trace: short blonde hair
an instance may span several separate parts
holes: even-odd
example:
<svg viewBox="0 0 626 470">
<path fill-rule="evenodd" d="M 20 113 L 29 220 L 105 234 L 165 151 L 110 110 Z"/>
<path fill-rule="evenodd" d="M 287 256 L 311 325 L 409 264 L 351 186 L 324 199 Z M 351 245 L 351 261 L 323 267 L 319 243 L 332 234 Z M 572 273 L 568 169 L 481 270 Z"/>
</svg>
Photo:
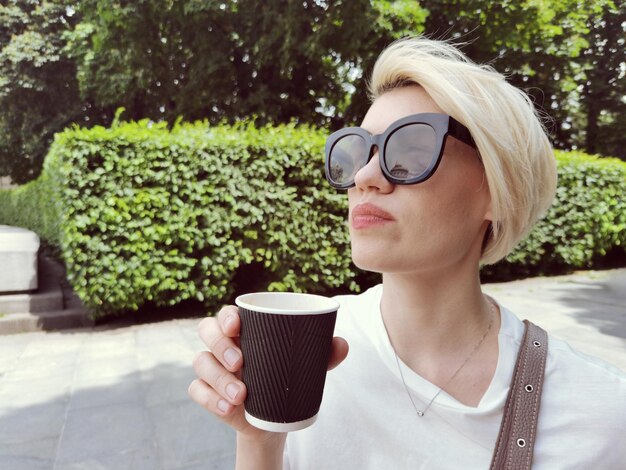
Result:
<svg viewBox="0 0 626 470">
<path fill-rule="evenodd" d="M 470 130 L 483 163 L 490 192 L 493 217 L 492 226 L 484 243 L 481 264 L 492 264 L 505 257 L 532 228 L 535 223 L 550 208 L 556 189 L 557 173 L 554 153 L 538 113 L 527 94 L 506 82 L 505 77 L 489 66 L 474 63 L 452 44 L 420 37 L 397 40 L 384 50 L 376 61 L 369 84 L 370 96 L 373 100 L 390 89 L 415 84 L 422 86 L 442 110 L 463 124 Z"/>
</svg>

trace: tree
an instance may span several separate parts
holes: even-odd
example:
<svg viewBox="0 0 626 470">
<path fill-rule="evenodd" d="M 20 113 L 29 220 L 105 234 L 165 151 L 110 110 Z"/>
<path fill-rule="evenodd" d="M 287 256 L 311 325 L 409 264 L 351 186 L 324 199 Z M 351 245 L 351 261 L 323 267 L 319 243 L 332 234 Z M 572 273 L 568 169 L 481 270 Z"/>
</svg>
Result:
<svg viewBox="0 0 626 470">
<path fill-rule="evenodd" d="M 626 3 L 620 2 L 615 5 L 605 5 L 601 15 L 592 18 L 587 36 L 589 45 L 583 52 L 580 59 L 581 80 L 577 88 L 582 104 L 584 135 L 579 138 L 578 145 L 591 153 L 598 153 L 617 156 L 626 161 L 626 123 L 624 119 L 626 112 Z"/>
<path fill-rule="evenodd" d="M 18 183 L 36 176 L 53 134 L 71 122 L 109 124 L 117 107 L 125 107 L 124 119 L 148 118 L 172 123 L 181 116 L 186 120 L 232 121 L 252 117 L 259 123 L 295 121 L 335 128 L 360 121 L 369 106 L 365 82 L 380 51 L 397 37 L 425 33 L 431 37 L 465 42 L 465 53 L 478 62 L 491 62 L 517 85 L 527 90 L 539 108 L 548 112 L 553 118 L 551 129 L 557 148 L 585 147 L 592 151 L 624 156 L 625 125 L 623 119 L 625 86 L 624 5 L 610 0 L 530 0 L 494 2 L 487 0 L 301 0 L 74 0 L 8 0 L 0 8 L 0 174 L 11 174 Z"/>
<path fill-rule="evenodd" d="M 88 118 L 90 114 L 79 99 L 75 65 L 62 50 L 65 44 L 62 34 L 74 28 L 76 20 L 68 6 L 61 1 L 45 1 L 11 0 L 0 5 L 0 116 L 0 175 L 8 175 L 17 183 L 24 182 L 37 176 L 54 133 L 70 123 Z"/>
<path fill-rule="evenodd" d="M 366 1 L 334 2 L 283 0 L 222 2 L 187 0 L 175 2 L 164 0 L 125 2 L 113 9 L 108 0 L 85 0 L 80 7 L 84 20 L 72 37 L 73 56 L 78 62 L 80 88 L 83 97 L 107 106 L 126 106 L 131 118 L 148 117 L 173 122 L 179 115 L 188 119 L 233 120 L 255 115 L 259 121 L 283 122 L 292 119 L 322 124 L 324 119 L 316 109 L 326 103 L 340 102 L 345 96 L 338 52 L 343 60 L 357 60 L 352 48 L 368 32 L 365 26 L 368 10 Z M 338 48 L 331 47 L 331 38 L 346 42 Z M 351 17 L 348 37 L 343 18 Z"/>
<path fill-rule="evenodd" d="M 591 32 L 593 23 L 604 24 L 607 13 L 615 23 L 620 21 L 614 14 L 613 2 L 609 0 L 597 0 L 593 2 L 582 2 L 578 0 L 566 0 L 550 1 L 526 0 L 519 2 L 492 2 L 484 0 L 446 0 L 421 2 L 430 12 L 425 30 L 441 36 L 467 42 L 465 52 L 476 61 L 493 63 L 498 70 L 506 74 L 514 85 L 526 90 L 542 113 L 551 117 L 547 122 L 555 144 L 559 148 L 585 147 L 584 138 L 586 98 L 580 91 L 586 79 L 585 71 L 589 69 L 585 56 L 588 49 L 597 47 L 603 40 Z M 625 62 L 623 52 L 611 58 L 613 69 L 604 71 L 612 76 L 620 72 L 617 64 Z M 615 101 L 606 106 L 615 107 L 619 104 Z M 595 85 L 605 77 L 592 80 Z"/>
<path fill-rule="evenodd" d="M 295 120 L 323 125 L 344 123 L 347 109 L 363 110 L 366 97 L 360 86 L 357 99 L 352 99 L 353 84 L 371 62 L 374 54 L 400 32 L 404 20 L 395 18 L 394 12 L 399 12 L 411 19 L 419 18 L 421 10 L 411 1 L 392 2 L 376 0 L 324 1 L 269 0 L 262 3 L 250 0 L 224 2 L 212 0 L 140 0 L 136 1 L 78 0 L 71 4 L 61 1 L 13 0 L 0 11 L 5 27 L 0 33 L 3 82 L 0 98 L 0 121 L 3 131 L 1 173 L 11 174 L 14 180 L 21 182 L 36 176 L 53 133 L 72 122 L 108 124 L 118 106 L 127 109 L 124 118 L 174 121 L 181 116 L 188 120 L 233 121 L 252 116 L 260 123 Z"/>
</svg>

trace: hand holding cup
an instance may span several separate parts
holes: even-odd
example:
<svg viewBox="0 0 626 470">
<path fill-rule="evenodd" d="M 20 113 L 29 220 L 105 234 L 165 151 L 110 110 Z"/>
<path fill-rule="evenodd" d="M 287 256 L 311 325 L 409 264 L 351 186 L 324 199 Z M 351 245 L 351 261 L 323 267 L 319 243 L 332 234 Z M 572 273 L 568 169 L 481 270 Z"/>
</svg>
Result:
<svg viewBox="0 0 626 470">
<path fill-rule="evenodd" d="M 336 300 L 318 295 L 286 292 L 262 292 L 243 295 L 236 299 L 241 321 L 240 344 L 244 358 L 242 379 L 248 389 L 245 404 L 245 419 L 259 429 L 276 432 L 288 432 L 303 429 L 313 424 L 320 408 L 329 360 L 331 355 L 334 326 L 339 305 Z"/>
<path fill-rule="evenodd" d="M 243 403 L 247 395 L 247 389 L 241 379 L 241 370 L 243 366 L 243 357 L 239 344 L 239 337 L 241 329 L 241 322 L 238 309 L 234 306 L 228 306 L 221 309 L 217 316 L 203 319 L 198 326 L 199 335 L 209 350 L 198 353 L 194 359 L 193 366 L 198 378 L 190 384 L 189 393 L 192 399 L 238 432 L 238 437 L 258 441 L 270 441 L 276 434 L 256 428 L 245 419 Z M 332 346 L 327 370 L 334 368 L 344 360 L 348 352 L 348 345 L 344 339 L 336 337 L 332 339 Z"/>
</svg>

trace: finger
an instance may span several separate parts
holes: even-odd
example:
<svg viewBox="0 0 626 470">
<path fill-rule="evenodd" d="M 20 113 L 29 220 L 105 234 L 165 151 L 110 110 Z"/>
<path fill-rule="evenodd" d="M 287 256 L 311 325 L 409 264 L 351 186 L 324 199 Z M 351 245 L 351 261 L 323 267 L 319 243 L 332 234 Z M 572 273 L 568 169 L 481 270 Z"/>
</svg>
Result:
<svg viewBox="0 0 626 470">
<path fill-rule="evenodd" d="M 211 387 L 223 398 L 229 401 L 231 404 L 236 405 L 243 403 L 246 393 L 245 385 L 233 374 L 224 368 L 211 352 L 205 351 L 196 355 L 193 361 L 193 367 L 198 377 L 205 382 Z"/>
<path fill-rule="evenodd" d="M 334 337 L 332 347 L 331 354 L 329 360 L 329 365 L 328 370 L 331 370 L 339 365 L 347 356 L 349 350 L 349 346 L 346 340 L 340 337 Z"/>
<path fill-rule="evenodd" d="M 235 337 L 239 336 L 241 323 L 240 325 L 239 309 L 235 306 L 230 305 L 222 308 L 218 314 L 218 321 L 225 335 L 231 337 Z"/>
<path fill-rule="evenodd" d="M 265 431 L 260 431 L 247 422 L 244 413 L 244 408 L 242 405 L 234 406 L 226 401 L 218 393 L 202 380 L 196 379 L 190 385 L 188 389 L 188 393 L 192 400 L 207 410 L 215 415 L 223 422 L 239 432 L 253 432 L 257 433 Z"/>
<path fill-rule="evenodd" d="M 236 344 L 234 340 L 223 333 L 217 319 L 213 317 L 207 317 L 201 321 L 198 327 L 198 334 L 207 347 L 213 354 L 229 371 L 234 372 L 241 369 L 243 362 L 242 354 L 240 349 Z"/>
<path fill-rule="evenodd" d="M 195 379 L 190 385 L 188 389 L 188 393 L 192 400 L 207 410 L 218 416 L 223 417 L 229 416 L 236 407 L 226 400 L 205 382 L 199 379 Z"/>
</svg>

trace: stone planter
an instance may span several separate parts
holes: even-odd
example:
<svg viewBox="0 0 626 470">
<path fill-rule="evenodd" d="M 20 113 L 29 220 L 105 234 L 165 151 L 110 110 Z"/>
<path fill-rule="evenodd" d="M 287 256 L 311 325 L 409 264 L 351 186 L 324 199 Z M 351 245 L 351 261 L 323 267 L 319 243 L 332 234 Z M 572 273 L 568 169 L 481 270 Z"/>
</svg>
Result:
<svg viewBox="0 0 626 470">
<path fill-rule="evenodd" d="M 40 243 L 39 237 L 33 232 L 22 228 L 0 225 L 0 294 L 10 292 L 32 291 L 38 289 L 37 264 L 37 256 Z"/>
</svg>

